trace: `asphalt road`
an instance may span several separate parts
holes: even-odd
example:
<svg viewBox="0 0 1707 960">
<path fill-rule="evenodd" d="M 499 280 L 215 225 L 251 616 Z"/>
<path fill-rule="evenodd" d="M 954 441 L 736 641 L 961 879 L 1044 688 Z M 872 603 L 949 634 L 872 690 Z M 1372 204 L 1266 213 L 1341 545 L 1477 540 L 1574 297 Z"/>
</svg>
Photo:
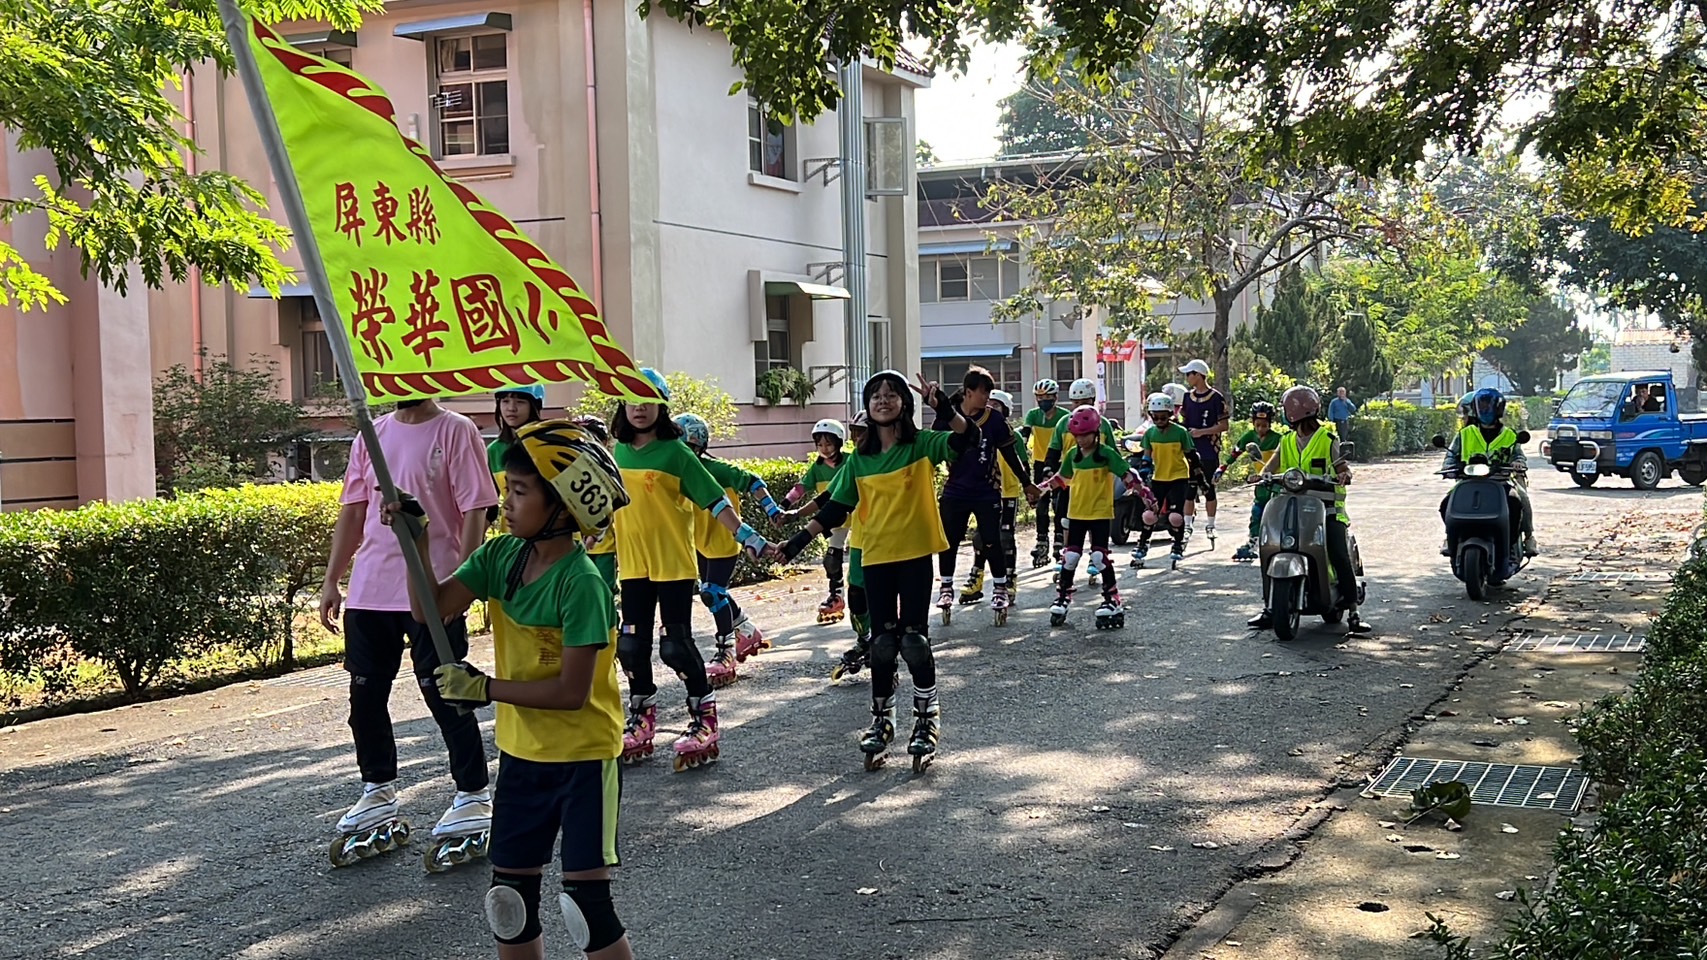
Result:
<svg viewBox="0 0 1707 960">
<path fill-rule="evenodd" d="M 1654 494 L 1635 494 L 1624 481 L 1581 492 L 1555 473 L 1535 475 L 1544 556 L 1493 604 L 1472 606 L 1440 557 L 1435 461 L 1416 459 L 1363 468 L 1349 503 L 1368 573 L 1373 636 L 1347 642 L 1342 629 L 1316 626 L 1291 645 L 1248 634 L 1242 623 L 1257 609 L 1255 570 L 1228 562 L 1247 509 L 1247 493 L 1229 495 L 1219 549 L 1211 555 L 1200 532 L 1185 569 L 1122 574 L 1129 619 L 1124 632 L 1090 630 L 1094 596 L 1083 590 L 1068 628 L 1049 630 L 1043 570 L 1027 574 L 1019 609 L 1001 630 L 978 608 L 934 629 L 944 718 L 943 754 L 922 778 L 902 764 L 866 774 L 854 740 L 868 719 L 867 683 L 827 684 L 831 664 L 850 639 L 845 626 L 812 626 L 816 583 L 774 584 L 745 594 L 779 641 L 719 697 L 724 723 L 722 763 L 677 775 L 660 759 L 625 772 L 617 904 L 641 958 L 929 958 L 1149 958 L 1217 898 L 1335 782 L 1371 772 L 1410 717 L 1441 696 L 1543 580 L 1576 568 L 1587 549 L 1632 510 L 1699 510 L 1700 492 L 1671 481 Z M 181 958 L 474 958 L 494 955 L 479 905 L 489 879 L 484 863 L 429 877 L 407 851 L 336 871 L 325 861 L 335 819 L 360 791 L 347 732 L 342 672 L 330 668 L 149 704 L 0 731 L 0 827 L 10 863 L 0 883 L 0 957 Z M 409 682 L 395 692 L 405 811 L 424 836 L 451 796 L 440 740 Z M 659 758 L 683 722 L 679 687 L 665 687 Z M 546 916 L 550 956 L 570 957 L 559 923 Z"/>
</svg>

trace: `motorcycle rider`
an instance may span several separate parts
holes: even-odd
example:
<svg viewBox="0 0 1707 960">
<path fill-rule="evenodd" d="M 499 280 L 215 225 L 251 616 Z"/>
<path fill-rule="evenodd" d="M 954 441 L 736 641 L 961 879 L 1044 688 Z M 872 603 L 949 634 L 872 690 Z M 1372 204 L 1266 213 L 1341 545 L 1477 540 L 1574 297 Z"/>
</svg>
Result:
<svg viewBox="0 0 1707 960">
<path fill-rule="evenodd" d="M 1347 611 L 1347 633 L 1357 635 L 1372 633 L 1372 627 L 1360 618 L 1357 603 L 1358 586 L 1350 548 L 1348 518 L 1345 507 L 1345 486 L 1353 478 L 1348 464 L 1341 454 L 1337 437 L 1321 422 L 1321 402 L 1319 394 L 1309 386 L 1295 385 L 1282 394 L 1281 408 L 1293 431 L 1283 435 L 1270 469 L 1282 472 L 1296 468 L 1307 476 L 1335 479 L 1337 486 L 1333 511 L 1326 522 L 1328 556 L 1339 592 L 1339 606 Z M 1266 608 L 1247 622 L 1251 628 L 1260 630 L 1272 627 L 1272 613 Z"/>
<path fill-rule="evenodd" d="M 1485 456 L 1491 466 L 1509 468 L 1512 475 L 1510 489 L 1519 506 L 1519 520 L 1524 554 L 1533 557 L 1539 552 L 1533 528 L 1533 516 L 1527 485 L 1527 458 L 1516 432 L 1502 422 L 1507 402 L 1499 390 L 1491 387 L 1478 390 L 1468 400 L 1465 424 L 1447 447 L 1441 473 L 1455 479 L 1462 476 L 1462 468 L 1473 456 Z M 1450 494 L 1441 503 L 1442 521 Z M 1449 555 L 1449 548 L 1443 544 L 1442 556 Z"/>
</svg>

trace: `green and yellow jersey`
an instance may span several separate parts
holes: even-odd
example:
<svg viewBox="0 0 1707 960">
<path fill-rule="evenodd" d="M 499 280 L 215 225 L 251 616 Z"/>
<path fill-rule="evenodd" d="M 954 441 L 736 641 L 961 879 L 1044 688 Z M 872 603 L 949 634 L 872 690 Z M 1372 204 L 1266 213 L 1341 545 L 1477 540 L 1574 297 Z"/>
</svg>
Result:
<svg viewBox="0 0 1707 960">
<path fill-rule="evenodd" d="M 1064 422 L 1068 414 L 1066 409 L 1058 404 L 1045 413 L 1041 408 L 1035 407 L 1027 412 L 1022 421 L 1022 428 L 1027 433 L 1031 461 L 1041 463 L 1047 458 L 1057 427 Z"/>
<path fill-rule="evenodd" d="M 688 445 L 678 440 L 655 440 L 640 449 L 625 443 L 617 444 L 613 453 L 631 503 L 616 512 L 613 522 L 619 566 L 623 579 L 644 579 L 659 583 L 697 579 L 698 570 L 695 539 L 695 514 L 715 505 L 725 494 Z"/>
<path fill-rule="evenodd" d="M 1153 467 L 1153 480 L 1162 482 L 1189 479 L 1190 469 L 1186 454 L 1195 450 L 1195 442 L 1186 429 L 1177 423 L 1171 423 L 1165 428 L 1153 426 L 1145 432 L 1142 443 L 1143 448 L 1150 457 Z"/>
<path fill-rule="evenodd" d="M 939 553 L 948 548 L 934 487 L 935 465 L 952 461 L 956 455 L 949 443 L 954 434 L 944 431 L 921 431 L 911 443 L 899 444 L 874 457 L 856 453 L 848 457 L 830 487 L 830 498 L 852 510 L 851 533 L 859 538 L 862 562 L 865 566 L 901 562 Z"/>
<path fill-rule="evenodd" d="M 730 532 L 707 511 L 701 510 L 695 512 L 694 521 L 695 546 L 699 554 L 712 560 L 738 556 L 742 549 Z M 733 509 L 740 515 L 743 494 L 751 490 L 758 480 L 755 475 L 726 461 L 711 457 L 701 457 L 700 462 L 720 486 Z"/>
<path fill-rule="evenodd" d="M 1126 475 L 1130 468 L 1127 461 L 1113 444 L 1104 444 L 1087 453 L 1075 446 L 1063 454 L 1059 474 L 1069 485 L 1067 516 L 1069 520 L 1085 521 L 1112 520 L 1114 513 L 1115 483 Z"/>
</svg>

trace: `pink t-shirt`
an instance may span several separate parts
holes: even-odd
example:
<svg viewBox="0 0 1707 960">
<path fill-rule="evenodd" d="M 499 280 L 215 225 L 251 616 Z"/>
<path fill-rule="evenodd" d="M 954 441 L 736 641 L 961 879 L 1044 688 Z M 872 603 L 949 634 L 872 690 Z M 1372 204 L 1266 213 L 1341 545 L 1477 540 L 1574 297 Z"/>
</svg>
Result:
<svg viewBox="0 0 1707 960">
<path fill-rule="evenodd" d="M 454 572 L 463 560 L 459 549 L 464 513 L 485 509 L 498 503 L 494 479 L 488 469 L 485 448 L 476 425 L 465 415 L 446 410 L 425 423 L 405 423 L 388 414 L 374 423 L 395 486 L 420 500 L 429 518 L 429 543 L 434 574 L 442 578 Z M 380 522 L 380 492 L 361 436 L 353 442 L 340 503 L 369 503 L 362 541 L 352 565 L 346 606 L 352 610 L 408 611 L 407 572 L 396 533 Z"/>
</svg>

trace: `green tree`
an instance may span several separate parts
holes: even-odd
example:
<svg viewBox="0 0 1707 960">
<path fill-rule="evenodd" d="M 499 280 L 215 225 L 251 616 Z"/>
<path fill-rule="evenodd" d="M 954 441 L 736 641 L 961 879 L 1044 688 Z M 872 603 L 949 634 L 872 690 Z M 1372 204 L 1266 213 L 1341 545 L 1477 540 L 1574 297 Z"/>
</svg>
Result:
<svg viewBox="0 0 1707 960">
<path fill-rule="evenodd" d="M 1485 350 L 1484 356 L 1510 378 L 1522 394 L 1535 396 L 1549 393 L 1555 386 L 1557 373 L 1572 367 L 1592 343 L 1589 334 L 1579 326 L 1576 313 L 1554 298 L 1538 297 L 1530 302 L 1522 322 L 1502 327 L 1498 332 L 1506 344 Z"/>
<path fill-rule="evenodd" d="M 1294 263 L 1279 272 L 1270 303 L 1258 307 L 1250 338 L 1253 349 L 1287 375 L 1300 379 L 1308 377 L 1311 360 L 1319 356 L 1327 324 L 1325 315 L 1327 308 L 1320 295 L 1310 287 L 1298 265 Z"/>
<path fill-rule="evenodd" d="M 669 406 L 672 414 L 694 413 L 706 420 L 713 440 L 733 438 L 739 431 L 739 412 L 732 395 L 722 388 L 716 378 L 697 378 L 681 372 L 671 372 L 664 377 L 672 395 Z M 570 416 L 591 415 L 608 422 L 615 412 L 618 399 L 588 389 L 569 411 Z"/>
<path fill-rule="evenodd" d="M 933 165 L 941 161 L 931 144 L 927 141 L 921 139 L 916 142 L 916 165 L 921 166 Z"/>
<path fill-rule="evenodd" d="M 1582 375 L 1587 376 L 1610 372 L 1610 342 L 1605 340 L 1595 340 L 1583 353 L 1579 360 L 1578 370 Z"/>
<path fill-rule="evenodd" d="M 1692 194 L 1707 126 L 1707 63 L 1702 5 L 1684 0 L 1635 0 L 1617 5 L 1556 3 L 1552 0 L 1418 0 L 1408 4 L 1260 2 L 1215 6 L 1199 26 L 1207 65 L 1236 79 L 1244 94 L 1260 102 L 1264 145 L 1287 156 L 1298 150 L 1369 173 L 1410 173 L 1434 147 L 1470 152 L 1514 117 L 1523 116 L 1513 133 L 1562 173 L 1562 199 L 1575 211 L 1610 218 L 1625 228 L 1655 223 L 1683 224 L 1701 212 Z"/>
<path fill-rule="evenodd" d="M 263 195 L 241 180 L 219 170 L 189 174 L 183 155 L 196 149 L 183 130 L 183 118 L 166 94 L 194 69 L 230 71 L 234 66 L 214 0 L 0 0 L 0 125 L 12 131 L 17 149 L 47 151 L 55 170 L 0 200 L 0 225 L 28 215 L 45 219 L 49 249 L 65 244 L 78 252 L 83 274 L 124 293 L 132 265 L 149 288 L 185 279 L 195 267 L 208 283 L 247 286 L 254 279 L 274 290 L 289 275 L 276 256 L 289 234 L 265 215 Z M 0 240 L 0 301 L 29 309 L 65 299 L 29 262 L 30 253 Z M 245 6 L 264 20 L 316 18 L 344 27 L 354 27 L 361 11 L 383 9 L 380 0 L 246 0 Z"/>
<path fill-rule="evenodd" d="M 1029 262 L 1031 281 L 1013 297 L 994 306 L 992 317 L 1006 319 L 1042 314 L 1048 301 L 1066 301 L 1097 308 L 1115 336 L 1166 337 L 1167 321 L 1153 312 L 1157 301 L 1174 297 L 1205 300 L 1215 308 L 1208 358 L 1221 384 L 1230 382 L 1228 351 L 1232 309 L 1246 289 L 1305 257 L 1330 240 L 1356 235 L 1362 201 L 1333 170 L 1254 164 L 1238 112 L 1221 90 L 1195 75 L 1181 38 L 1157 35 L 1144 61 L 1132 68 L 1132 78 L 1105 93 L 1056 87 L 1056 105 L 1089 135 L 1081 160 L 1034 184 L 1012 179 L 993 184 L 986 199 L 1002 219 L 1018 223 L 1016 234 Z"/>
<path fill-rule="evenodd" d="M 272 477 L 271 458 L 285 456 L 294 444 L 310 432 L 297 405 L 278 399 L 280 380 L 276 362 L 257 355 L 248 367 L 238 367 L 223 357 L 205 357 L 202 377 L 198 381 L 183 364 L 173 366 L 155 380 L 153 395 L 155 453 L 158 491 L 166 496 L 203 488 L 232 486 Z"/>
<path fill-rule="evenodd" d="M 1372 398 L 1391 391 L 1394 380 L 1394 370 L 1378 343 L 1375 328 L 1364 313 L 1352 313 L 1343 319 L 1330 345 L 1328 357 L 1330 388 L 1346 387 L 1353 397 Z"/>
</svg>

